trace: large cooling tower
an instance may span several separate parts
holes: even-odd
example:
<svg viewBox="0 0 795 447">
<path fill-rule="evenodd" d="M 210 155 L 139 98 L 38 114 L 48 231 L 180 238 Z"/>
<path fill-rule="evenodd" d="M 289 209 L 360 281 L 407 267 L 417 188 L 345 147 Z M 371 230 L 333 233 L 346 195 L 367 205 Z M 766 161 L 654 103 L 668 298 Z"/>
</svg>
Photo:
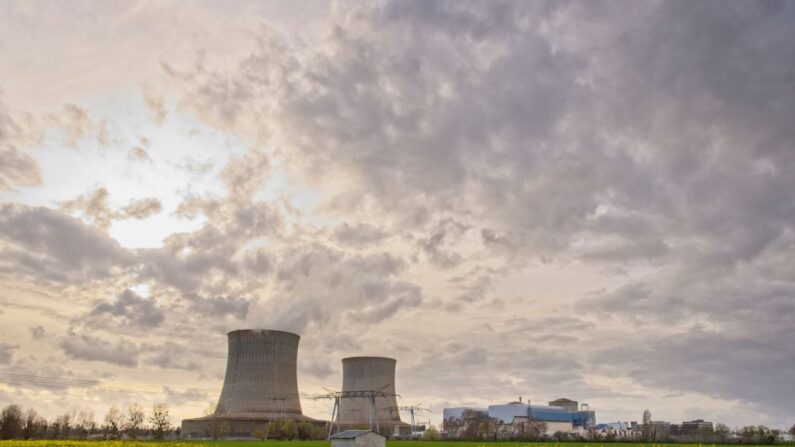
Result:
<svg viewBox="0 0 795 447">
<path fill-rule="evenodd" d="M 285 419 L 303 421 L 314 421 L 302 415 L 297 383 L 297 352 L 300 337 L 295 334 L 273 330 L 237 330 L 228 333 L 228 354 L 225 378 L 218 404 L 216 414 L 200 418 L 182 420 L 183 434 L 190 436 L 216 436 L 211 432 L 223 429 L 227 435 L 238 436 L 251 436 L 256 429 L 266 429 L 269 421 Z"/>
<path fill-rule="evenodd" d="M 379 397 L 375 398 L 377 420 L 380 427 L 391 431 L 394 426 L 407 426 L 400 419 L 395 392 L 395 375 L 396 359 L 381 357 L 350 357 L 342 360 L 343 368 L 343 378 L 342 391 L 364 391 L 371 390 L 382 391 L 393 396 Z M 347 398 L 340 401 L 340 424 L 347 426 L 368 426 L 370 418 L 370 401 L 365 398 Z"/>
<path fill-rule="evenodd" d="M 269 416 L 293 416 L 302 414 L 298 393 L 297 378 L 297 353 L 300 336 L 291 333 L 271 330 L 238 330 L 228 333 L 228 357 L 224 383 L 218 405 L 219 411 L 226 415 Z"/>
</svg>

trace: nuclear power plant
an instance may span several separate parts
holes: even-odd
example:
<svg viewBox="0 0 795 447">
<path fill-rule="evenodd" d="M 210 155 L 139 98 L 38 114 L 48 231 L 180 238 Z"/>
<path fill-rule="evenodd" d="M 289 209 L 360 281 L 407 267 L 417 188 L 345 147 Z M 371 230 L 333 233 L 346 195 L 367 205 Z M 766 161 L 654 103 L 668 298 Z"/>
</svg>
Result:
<svg viewBox="0 0 795 447">
<path fill-rule="evenodd" d="M 222 390 L 214 414 L 182 421 L 182 436 L 193 437 L 252 437 L 256 431 L 267 432 L 272 421 L 308 422 L 331 429 L 328 423 L 303 416 L 298 392 L 297 359 L 300 336 L 292 333 L 274 330 L 237 330 L 228 333 L 228 349 L 227 366 Z M 337 416 L 334 422 L 341 428 L 377 428 L 386 435 L 410 435 L 410 426 L 401 421 L 395 393 L 395 359 L 380 357 L 350 357 L 342 360 L 343 372 L 342 392 L 334 394 Z"/>
<path fill-rule="evenodd" d="M 274 330 L 255 329 L 229 331 L 227 364 L 222 390 L 213 414 L 182 421 L 182 435 L 186 437 L 266 438 L 272 431 L 278 436 L 289 432 L 290 422 L 297 423 L 290 437 L 311 432 L 310 436 L 331 438 L 334 431 L 347 430 L 358 433 L 358 429 L 375 430 L 388 437 L 417 438 L 420 432 L 415 432 L 414 411 L 427 411 L 418 405 L 400 407 L 397 402 L 396 383 L 396 359 L 373 356 L 355 356 L 342 359 L 342 387 L 340 391 L 327 389 L 327 394 L 316 396 L 312 399 L 333 399 L 333 409 L 329 421 L 316 420 L 303 415 L 298 391 L 297 362 L 300 335 Z M 503 405 L 492 405 L 487 408 L 461 407 L 444 409 L 443 435 L 451 439 L 472 436 L 472 428 L 479 434 L 484 421 L 494 422 L 497 431 L 488 433 L 503 439 L 525 439 L 534 436 L 551 436 L 556 433 L 587 436 L 595 428 L 595 412 L 586 405 L 567 399 L 553 400 L 547 406 L 525 403 L 520 400 Z M 400 409 L 411 411 L 411 425 L 401 421 Z"/>
<path fill-rule="evenodd" d="M 215 413 L 204 417 L 182 420 L 182 431 L 184 435 L 201 437 L 216 436 L 213 431 L 222 431 L 229 436 L 251 436 L 255 430 L 266 428 L 269 421 L 282 420 L 320 422 L 307 417 L 302 414 L 297 385 L 297 354 L 300 337 L 294 333 L 272 330 L 238 330 L 228 333 L 228 356 L 224 383 Z"/>
<path fill-rule="evenodd" d="M 343 370 L 342 393 L 357 394 L 354 392 L 372 391 L 383 392 L 371 400 L 360 398 L 341 399 L 339 404 L 340 408 L 339 417 L 340 425 L 347 428 L 368 427 L 373 423 L 384 433 L 400 435 L 410 430 L 410 426 L 401 421 L 396 398 L 395 376 L 396 360 L 391 358 L 362 356 L 342 359 Z"/>
</svg>

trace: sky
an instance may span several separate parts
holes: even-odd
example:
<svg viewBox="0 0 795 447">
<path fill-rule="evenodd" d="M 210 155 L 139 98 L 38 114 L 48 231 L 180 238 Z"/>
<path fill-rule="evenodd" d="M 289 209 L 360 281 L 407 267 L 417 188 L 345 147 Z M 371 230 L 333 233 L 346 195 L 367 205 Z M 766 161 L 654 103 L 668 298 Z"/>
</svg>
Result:
<svg viewBox="0 0 795 447">
<path fill-rule="evenodd" d="M 420 403 L 433 411 L 422 416 L 438 424 L 443 407 L 511 402 L 519 397 L 540 404 L 563 396 L 590 404 L 600 422 L 640 420 L 644 408 L 656 419 L 677 422 L 699 418 L 730 425 L 763 424 L 782 429 L 795 423 L 795 37 L 795 3 L 774 1 L 318 1 L 7 1 L 0 3 L 0 403 L 16 403 L 52 418 L 69 408 L 92 412 L 100 421 L 111 405 L 169 403 L 173 422 L 201 415 L 219 396 L 225 368 L 227 331 L 244 328 L 279 329 L 300 334 L 298 377 L 304 414 L 328 419 L 331 402 L 311 398 L 341 386 L 341 358 L 358 354 L 397 358 L 397 388 L 402 406 Z"/>
</svg>

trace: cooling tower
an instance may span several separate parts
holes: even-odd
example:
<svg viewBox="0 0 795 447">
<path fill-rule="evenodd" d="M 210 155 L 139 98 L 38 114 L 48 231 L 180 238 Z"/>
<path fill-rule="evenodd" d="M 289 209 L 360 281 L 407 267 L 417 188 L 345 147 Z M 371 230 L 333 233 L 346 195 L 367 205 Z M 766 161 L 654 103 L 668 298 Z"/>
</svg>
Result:
<svg viewBox="0 0 795 447">
<path fill-rule="evenodd" d="M 297 383 L 297 352 L 300 337 L 295 334 L 273 330 L 237 330 L 228 333 L 228 350 L 227 365 L 223 387 L 218 402 L 216 414 L 207 417 L 183 420 L 183 432 L 188 435 L 199 436 L 214 436 L 210 431 L 223 428 L 228 435 L 243 436 L 251 436 L 253 430 L 267 428 L 268 421 L 284 419 L 307 421 L 312 420 L 302 415 Z"/>
<path fill-rule="evenodd" d="M 382 391 L 393 396 L 379 397 L 375 398 L 377 422 L 383 432 L 390 432 L 409 426 L 401 421 L 395 394 L 395 375 L 396 359 L 380 357 L 350 357 L 342 360 L 343 368 L 343 378 L 342 391 L 360 391 L 373 390 Z M 349 427 L 368 427 L 370 419 L 370 401 L 365 398 L 350 398 L 340 400 L 340 424 Z"/>
<path fill-rule="evenodd" d="M 254 416 L 271 415 L 302 415 L 297 384 L 297 353 L 300 336 L 291 333 L 269 330 L 238 330 L 228 333 L 228 357 L 224 383 L 218 405 L 219 410 L 228 415 Z"/>
</svg>

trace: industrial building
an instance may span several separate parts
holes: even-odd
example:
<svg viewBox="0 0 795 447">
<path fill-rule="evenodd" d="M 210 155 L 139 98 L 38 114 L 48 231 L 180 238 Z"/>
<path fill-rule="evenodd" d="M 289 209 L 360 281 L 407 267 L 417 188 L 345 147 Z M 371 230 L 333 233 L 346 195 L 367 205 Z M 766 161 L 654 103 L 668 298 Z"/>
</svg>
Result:
<svg viewBox="0 0 795 447">
<path fill-rule="evenodd" d="M 494 429 L 495 437 L 511 437 L 527 435 L 551 435 L 557 432 L 583 434 L 595 425 L 595 412 L 590 410 L 585 403 L 582 408 L 578 408 L 578 402 L 565 399 L 550 402 L 550 405 L 532 405 L 521 402 L 521 400 L 504 404 L 491 405 L 486 408 L 467 407 L 445 408 L 443 412 L 443 431 L 450 437 L 460 437 L 467 429 L 468 424 L 479 416 L 487 418 L 496 425 Z M 540 429 L 540 433 L 533 432 Z M 551 405 L 556 403 L 561 406 Z"/>
<path fill-rule="evenodd" d="M 411 427 L 406 423 L 401 421 L 397 399 L 395 380 L 396 360 L 391 358 L 366 356 L 343 358 L 342 363 L 343 368 L 342 393 L 351 393 L 367 391 L 377 391 L 384 394 L 371 400 L 366 398 L 348 398 L 340 400 L 339 421 L 341 426 L 348 428 L 368 428 L 377 426 L 381 433 L 400 436 L 410 434 Z"/>
<path fill-rule="evenodd" d="M 594 434 L 602 437 L 623 440 L 631 440 L 651 442 L 666 442 L 670 441 L 679 442 L 722 442 L 721 434 L 716 432 L 712 422 L 699 419 L 691 421 L 684 421 L 680 425 L 665 421 L 650 421 L 644 425 L 636 422 L 624 422 L 602 423 L 594 426 Z"/>
<path fill-rule="evenodd" d="M 553 401 L 551 401 L 547 404 L 551 407 L 559 407 L 571 412 L 576 412 L 579 410 L 578 406 L 578 402 L 565 398 L 560 398 Z"/>
<path fill-rule="evenodd" d="M 208 437 L 218 435 L 212 432 L 222 431 L 225 436 L 248 437 L 257 429 L 266 429 L 269 422 L 276 420 L 308 421 L 323 424 L 302 414 L 297 385 L 297 354 L 300 337 L 292 333 L 273 330 L 237 330 L 228 333 L 228 352 L 226 373 L 216 412 L 210 416 L 182 420 L 182 432 L 185 437 Z"/>
</svg>

